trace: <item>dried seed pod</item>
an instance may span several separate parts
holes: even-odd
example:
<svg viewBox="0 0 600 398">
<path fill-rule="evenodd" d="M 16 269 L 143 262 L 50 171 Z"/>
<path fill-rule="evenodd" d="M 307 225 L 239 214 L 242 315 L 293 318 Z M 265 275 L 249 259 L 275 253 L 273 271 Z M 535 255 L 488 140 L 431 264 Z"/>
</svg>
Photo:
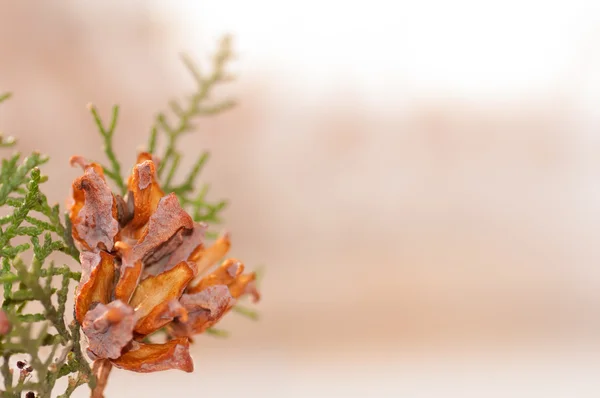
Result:
<svg viewBox="0 0 600 398">
<path fill-rule="evenodd" d="M 190 372 L 194 367 L 189 352 L 190 336 L 203 332 L 221 319 L 234 305 L 237 297 L 250 293 L 258 300 L 258 293 L 254 286 L 255 274 L 243 275 L 244 265 L 235 259 L 226 260 L 209 275 L 202 275 L 226 254 L 230 246 L 229 235 L 223 235 L 212 246 L 205 248 L 203 242 L 207 224 L 195 223 L 182 207 L 174 193 L 165 196 L 158 183 L 155 160 L 149 153 L 141 153 L 128 181 L 128 192 L 126 198 L 112 193 L 108 187 L 101 165 L 87 162 L 81 157 L 72 157 L 72 164 L 82 166 L 85 174 L 73 182 L 73 203 L 70 207 L 70 216 L 73 226 L 73 238 L 81 249 L 82 276 L 75 297 L 75 314 L 89 343 L 88 354 L 92 359 L 101 359 L 118 367 L 138 372 L 151 372 L 169 369 L 178 369 Z M 165 344 L 145 344 L 140 341 L 162 327 L 170 331 Z M 2 329 L 2 315 L 7 315 L 0 311 L 0 333 Z"/>
</svg>

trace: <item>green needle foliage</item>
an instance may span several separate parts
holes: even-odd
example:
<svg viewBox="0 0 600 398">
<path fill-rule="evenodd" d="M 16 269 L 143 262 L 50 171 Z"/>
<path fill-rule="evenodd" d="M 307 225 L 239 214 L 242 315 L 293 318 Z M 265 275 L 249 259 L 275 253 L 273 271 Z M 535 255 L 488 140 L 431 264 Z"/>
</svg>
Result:
<svg viewBox="0 0 600 398">
<path fill-rule="evenodd" d="M 163 112 L 158 113 L 151 128 L 147 151 L 159 159 L 158 172 L 161 186 L 166 194 L 173 192 L 177 195 L 182 205 L 196 221 L 202 221 L 213 225 L 221 223 L 220 213 L 227 205 L 227 200 L 209 201 L 207 195 L 210 187 L 208 183 L 200 184 L 198 179 L 202 170 L 209 158 L 209 152 L 202 152 L 198 159 L 183 181 L 177 184 L 173 182 L 178 170 L 182 155 L 178 146 L 180 138 L 184 135 L 195 131 L 194 122 L 201 118 L 215 115 L 230 109 L 236 104 L 233 98 L 215 102 L 211 99 L 214 89 L 224 83 L 232 81 L 233 77 L 225 71 L 228 61 L 232 59 L 231 38 L 227 36 L 221 39 L 217 50 L 212 58 L 212 69 L 206 74 L 200 71 L 199 67 L 187 56 L 182 57 L 183 62 L 195 81 L 195 91 L 183 100 L 173 100 L 169 101 L 170 114 Z M 120 164 L 113 150 L 119 111 L 118 105 L 113 106 L 109 123 L 104 124 L 95 105 L 88 105 L 103 140 L 104 150 L 111 166 L 103 165 L 105 173 L 116 185 L 123 196 L 127 189 Z M 217 238 L 215 232 L 211 231 L 206 235 L 210 238 Z M 160 151 L 159 144 L 164 140 L 164 149 Z"/>
<path fill-rule="evenodd" d="M 0 337 L 1 372 L 3 381 L 2 397 L 21 397 L 24 392 L 35 391 L 39 397 L 49 397 L 58 378 L 67 376 L 71 378 L 69 385 L 81 384 L 92 381 L 89 365 L 83 357 L 79 344 L 79 326 L 75 324 L 67 325 L 65 318 L 67 298 L 71 281 L 78 281 L 81 274 L 71 271 L 67 265 L 57 266 L 48 258 L 57 251 L 78 260 L 78 252 L 71 241 L 69 227 L 62 223 L 58 205 L 50 206 L 46 197 L 40 190 L 40 185 L 48 179 L 41 174 L 39 167 L 49 159 L 36 152 L 24 159 L 17 153 L 2 161 L 0 171 L 0 208 L 12 209 L 11 213 L 0 218 L 0 280 L 3 292 L 2 310 L 11 323 L 11 332 Z M 10 358 L 16 355 L 25 365 L 20 369 L 12 369 Z M 15 139 L 2 139 L 4 146 L 13 146 Z M 31 257 L 25 262 L 24 257 Z M 2 99 L 9 98 L 5 94 Z"/>
<path fill-rule="evenodd" d="M 215 115 L 230 109 L 237 104 L 233 99 L 228 99 L 217 102 L 211 101 L 211 95 L 216 87 L 221 84 L 232 81 L 233 77 L 225 70 L 228 61 L 232 59 L 231 40 L 227 35 L 220 42 L 219 47 L 212 59 L 212 70 L 204 74 L 190 58 L 184 55 L 182 59 L 189 72 L 193 77 L 196 89 L 185 101 L 173 100 L 169 102 L 171 117 L 164 112 L 159 113 L 151 130 L 148 151 L 155 155 L 157 151 L 157 142 L 160 136 L 166 141 L 166 145 L 162 153 L 158 170 L 159 177 L 163 179 L 162 186 L 166 193 L 174 192 L 179 198 L 182 205 L 187 208 L 195 221 L 202 221 L 212 224 L 220 223 L 219 213 L 228 205 L 225 200 L 210 202 L 206 199 L 209 189 L 209 184 L 198 184 L 197 180 L 201 171 L 209 158 L 209 153 L 205 152 L 201 154 L 182 183 L 173 184 L 173 179 L 178 169 L 182 155 L 177 145 L 180 137 L 187 133 L 194 131 L 193 121 L 203 117 Z M 196 191 L 197 186 L 201 187 Z"/>
<path fill-rule="evenodd" d="M 55 266 L 57 259 L 73 258 L 79 263 L 79 253 L 73 243 L 68 216 L 62 221 L 58 205 L 50 206 L 46 197 L 40 190 L 40 185 L 48 180 L 39 169 L 49 158 L 35 152 L 24 159 L 17 153 L 1 160 L 0 177 L 0 248 L 0 282 L 3 296 L 2 311 L 11 323 L 10 333 L 0 336 L 0 373 L 3 380 L 0 384 L 0 398 L 18 398 L 31 391 L 38 397 L 50 397 L 58 379 L 68 377 L 67 388 L 60 397 L 69 397 L 77 387 L 87 383 L 92 389 L 95 384 L 94 376 L 80 346 L 80 326 L 74 319 L 70 324 L 66 318 L 66 303 L 72 281 L 79 281 L 81 273 L 71 271 L 68 265 Z M 198 183 L 200 174 L 209 157 L 208 152 L 203 152 L 180 184 L 174 182 L 182 156 L 178 146 L 180 137 L 194 131 L 194 121 L 202 117 L 211 116 L 232 108 L 236 103 L 230 99 L 215 103 L 210 99 L 215 87 L 233 79 L 224 70 L 232 55 L 230 37 L 224 37 L 212 59 L 212 69 L 205 74 L 187 57 L 183 56 L 183 62 L 193 77 L 196 86 L 194 92 L 184 100 L 174 100 L 169 103 L 170 113 L 158 113 L 151 128 L 147 151 L 159 159 L 158 175 L 165 193 L 174 192 L 194 219 L 214 225 L 221 222 L 220 214 L 227 204 L 224 200 L 214 202 L 207 200 L 209 185 Z M 108 163 L 102 166 L 107 177 L 112 180 L 122 195 L 127 194 L 127 185 L 122 173 L 123 169 L 114 152 L 114 141 L 119 112 L 119 106 L 113 107 L 109 124 L 103 122 L 96 107 L 89 104 L 89 109 L 100 133 Z M 233 311 L 254 320 L 258 319 L 258 313 L 246 307 L 236 306 Z M 4 137 L 0 133 L 0 148 L 13 146 L 16 141 L 11 137 Z M 208 334 L 218 337 L 227 337 L 229 332 L 213 328 L 208 330 Z M 210 230 L 207 237 L 212 240 L 218 236 Z M 9 98 L 11 94 L 2 94 L 0 103 Z"/>
<path fill-rule="evenodd" d="M 99 131 L 104 141 L 104 146 L 103 148 L 110 162 L 111 167 L 102 166 L 106 176 L 116 183 L 122 195 L 125 195 L 127 189 L 121 171 L 121 166 L 117 159 L 113 149 L 113 138 L 117 122 L 119 110 L 119 106 L 114 106 L 110 125 L 107 130 L 104 126 L 98 113 L 96 108 L 91 103 L 88 107 L 92 114 Z"/>
</svg>

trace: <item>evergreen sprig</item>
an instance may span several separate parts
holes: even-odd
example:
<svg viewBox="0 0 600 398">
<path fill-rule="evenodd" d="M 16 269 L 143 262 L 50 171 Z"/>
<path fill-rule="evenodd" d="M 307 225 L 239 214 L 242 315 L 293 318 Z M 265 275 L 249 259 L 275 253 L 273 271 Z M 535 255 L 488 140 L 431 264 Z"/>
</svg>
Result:
<svg viewBox="0 0 600 398">
<path fill-rule="evenodd" d="M 121 172 L 121 167 L 119 162 L 117 159 L 113 149 L 113 138 L 119 114 L 119 108 L 116 104 L 112 110 L 111 121 L 108 128 L 105 127 L 101 119 L 95 106 L 89 103 L 88 108 L 92 114 L 99 131 L 104 141 L 104 146 L 103 148 L 106 155 L 110 162 L 111 167 L 102 166 L 105 174 L 108 177 L 116 183 L 122 195 L 124 195 L 127 191 L 123 176 Z"/>
<path fill-rule="evenodd" d="M 194 121 L 203 117 L 215 115 L 230 109 L 236 105 L 235 99 L 227 99 L 216 102 L 212 100 L 213 91 L 220 85 L 233 80 L 233 76 L 226 72 L 227 63 L 232 59 L 231 38 L 226 35 L 220 42 L 217 50 L 212 58 L 212 69 L 205 73 L 186 55 L 182 56 L 183 63 L 193 78 L 196 90 L 185 100 L 173 100 L 169 102 L 170 116 L 165 112 L 158 113 L 151 131 L 148 149 L 149 153 L 156 153 L 158 138 L 162 136 L 167 143 L 160 157 L 160 164 L 158 170 L 159 177 L 164 179 L 162 186 L 166 193 L 174 192 L 179 198 L 182 205 L 188 209 L 194 220 L 217 224 L 221 223 L 220 212 L 228 205 L 224 199 L 214 202 L 208 201 L 206 197 L 210 188 L 209 184 L 198 184 L 198 178 L 209 157 L 209 152 L 202 152 L 190 171 L 182 182 L 178 184 L 173 183 L 182 155 L 178 146 L 179 140 L 183 135 L 194 131 Z M 209 237 L 216 237 L 215 233 L 209 233 Z M 200 189 L 195 192 L 199 185 Z"/>
<path fill-rule="evenodd" d="M 183 207 L 187 209 L 194 219 L 214 225 L 222 222 L 220 214 L 227 204 L 226 200 L 211 201 L 207 199 L 209 184 L 199 184 L 198 179 L 203 168 L 209 158 L 209 152 L 203 152 L 183 181 L 177 185 L 173 182 L 178 170 L 182 155 L 178 147 L 179 139 L 185 134 L 195 131 L 193 122 L 201 117 L 212 116 L 230 109 L 236 104 L 233 98 L 215 102 L 211 99 L 214 89 L 221 84 L 232 81 L 234 77 L 226 72 L 226 64 L 232 59 L 231 40 L 230 36 L 225 36 L 220 42 L 217 50 L 212 58 L 212 69 L 206 74 L 202 73 L 197 65 L 186 55 L 182 55 L 183 62 L 194 80 L 196 90 L 185 101 L 173 100 L 169 102 L 170 116 L 165 112 L 158 113 L 151 129 L 147 150 L 150 154 L 157 155 L 160 138 L 164 138 L 164 149 L 158 158 L 159 162 L 157 173 L 162 187 L 166 194 L 173 192 L 177 195 Z M 119 113 L 119 105 L 113 106 L 110 123 L 103 122 L 96 107 L 90 104 L 89 108 L 103 140 L 105 154 L 110 163 L 110 167 L 103 166 L 106 175 L 113 180 L 123 195 L 127 190 L 121 167 L 114 152 L 114 135 Z M 211 230 L 206 236 L 214 239 L 218 235 Z"/>
<path fill-rule="evenodd" d="M 74 373 L 78 379 L 93 382 L 89 365 L 83 358 L 79 345 L 74 346 L 74 329 L 78 329 L 78 325 L 68 328 L 65 319 L 67 298 L 71 280 L 79 281 L 80 274 L 72 271 L 65 265 L 58 267 L 48 258 L 57 251 L 77 259 L 78 253 L 69 236 L 68 227 L 62 224 L 58 205 L 50 206 L 46 197 L 40 190 L 40 184 L 48 180 L 39 169 L 49 158 L 35 152 L 24 159 L 17 153 L 2 161 L 0 168 L 0 207 L 9 206 L 13 212 L 0 218 L 0 253 L 1 261 L 0 280 L 3 292 L 2 310 L 11 323 L 11 332 L 0 337 L 0 355 L 2 359 L 0 370 L 3 380 L 2 397 L 21 397 L 24 392 L 35 391 L 38 397 L 49 397 L 58 379 Z M 10 366 L 10 359 L 15 355 L 27 364 L 16 373 Z M 27 252 L 31 253 L 31 260 L 27 262 L 22 258 Z M 47 347 L 48 353 L 44 354 L 42 347 Z M 0 100 L 8 97 L 1 95 Z"/>
</svg>

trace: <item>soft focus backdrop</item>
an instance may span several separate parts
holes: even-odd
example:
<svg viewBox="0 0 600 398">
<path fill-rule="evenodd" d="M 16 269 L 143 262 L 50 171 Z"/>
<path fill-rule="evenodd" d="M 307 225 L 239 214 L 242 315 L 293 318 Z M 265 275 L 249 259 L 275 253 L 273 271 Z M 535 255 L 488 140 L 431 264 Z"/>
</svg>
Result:
<svg viewBox="0 0 600 398">
<path fill-rule="evenodd" d="M 259 324 L 231 314 L 222 326 L 233 333 L 227 340 L 201 336 L 193 350 L 197 372 L 142 375 L 114 371 L 107 397 L 217 396 L 222 397 L 597 397 L 600 392 L 600 246 L 597 242 L 600 227 L 600 4 L 596 1 L 329 1 L 176 1 L 34 2 L 0 0 L 0 91 L 11 90 L 15 97 L 0 108 L 0 129 L 20 137 L 20 150 L 25 153 L 36 149 L 49 154 L 50 198 L 63 204 L 78 170 L 68 168 L 69 155 L 102 159 L 101 142 L 85 105 L 93 101 L 107 118 L 111 105 L 121 104 L 118 156 L 128 166 L 146 140 L 154 113 L 165 108 L 168 100 L 189 93 L 192 82 L 177 56 L 182 50 L 204 63 L 223 33 L 233 33 L 237 58 L 231 67 L 239 79 L 219 93 L 239 98 L 241 105 L 230 113 L 198 122 L 199 132 L 185 138 L 188 167 L 204 148 L 213 153 L 203 178 L 212 184 L 212 198 L 230 198 L 225 227 L 233 234 L 233 254 L 250 265 L 266 265 Z"/>
</svg>

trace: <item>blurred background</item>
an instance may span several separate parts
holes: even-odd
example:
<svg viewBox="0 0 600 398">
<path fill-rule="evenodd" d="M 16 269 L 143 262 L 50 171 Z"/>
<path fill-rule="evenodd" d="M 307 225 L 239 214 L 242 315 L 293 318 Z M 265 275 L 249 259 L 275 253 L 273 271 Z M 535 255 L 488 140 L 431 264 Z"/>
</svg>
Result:
<svg viewBox="0 0 600 398">
<path fill-rule="evenodd" d="M 222 34 L 232 33 L 237 57 L 230 67 L 239 80 L 222 88 L 218 95 L 235 96 L 241 104 L 229 113 L 197 122 L 199 132 L 185 137 L 184 172 L 205 148 L 213 154 L 202 178 L 211 183 L 212 199 L 229 198 L 225 228 L 232 233 L 234 255 L 249 265 L 266 265 L 260 323 L 231 315 L 220 326 L 232 332 L 230 339 L 199 338 L 193 350 L 197 372 L 142 375 L 114 371 L 107 392 L 108 397 L 142 396 L 299 397 L 596 397 L 600 392 L 600 246 L 596 241 L 600 228 L 600 6 L 597 1 L 353 1 L 193 1 L 15 2 L 0 0 L 0 91 L 12 91 L 15 97 L 0 107 L 0 129 L 18 136 L 22 153 L 38 150 L 50 154 L 48 195 L 63 204 L 78 170 L 67 167 L 72 154 L 103 160 L 100 138 L 85 104 L 93 102 L 107 119 L 111 105 L 121 104 L 117 154 L 125 166 L 133 163 L 137 150 L 145 144 L 154 115 L 171 100 L 192 92 L 192 81 L 177 56 L 183 51 L 205 65 Z"/>
</svg>

